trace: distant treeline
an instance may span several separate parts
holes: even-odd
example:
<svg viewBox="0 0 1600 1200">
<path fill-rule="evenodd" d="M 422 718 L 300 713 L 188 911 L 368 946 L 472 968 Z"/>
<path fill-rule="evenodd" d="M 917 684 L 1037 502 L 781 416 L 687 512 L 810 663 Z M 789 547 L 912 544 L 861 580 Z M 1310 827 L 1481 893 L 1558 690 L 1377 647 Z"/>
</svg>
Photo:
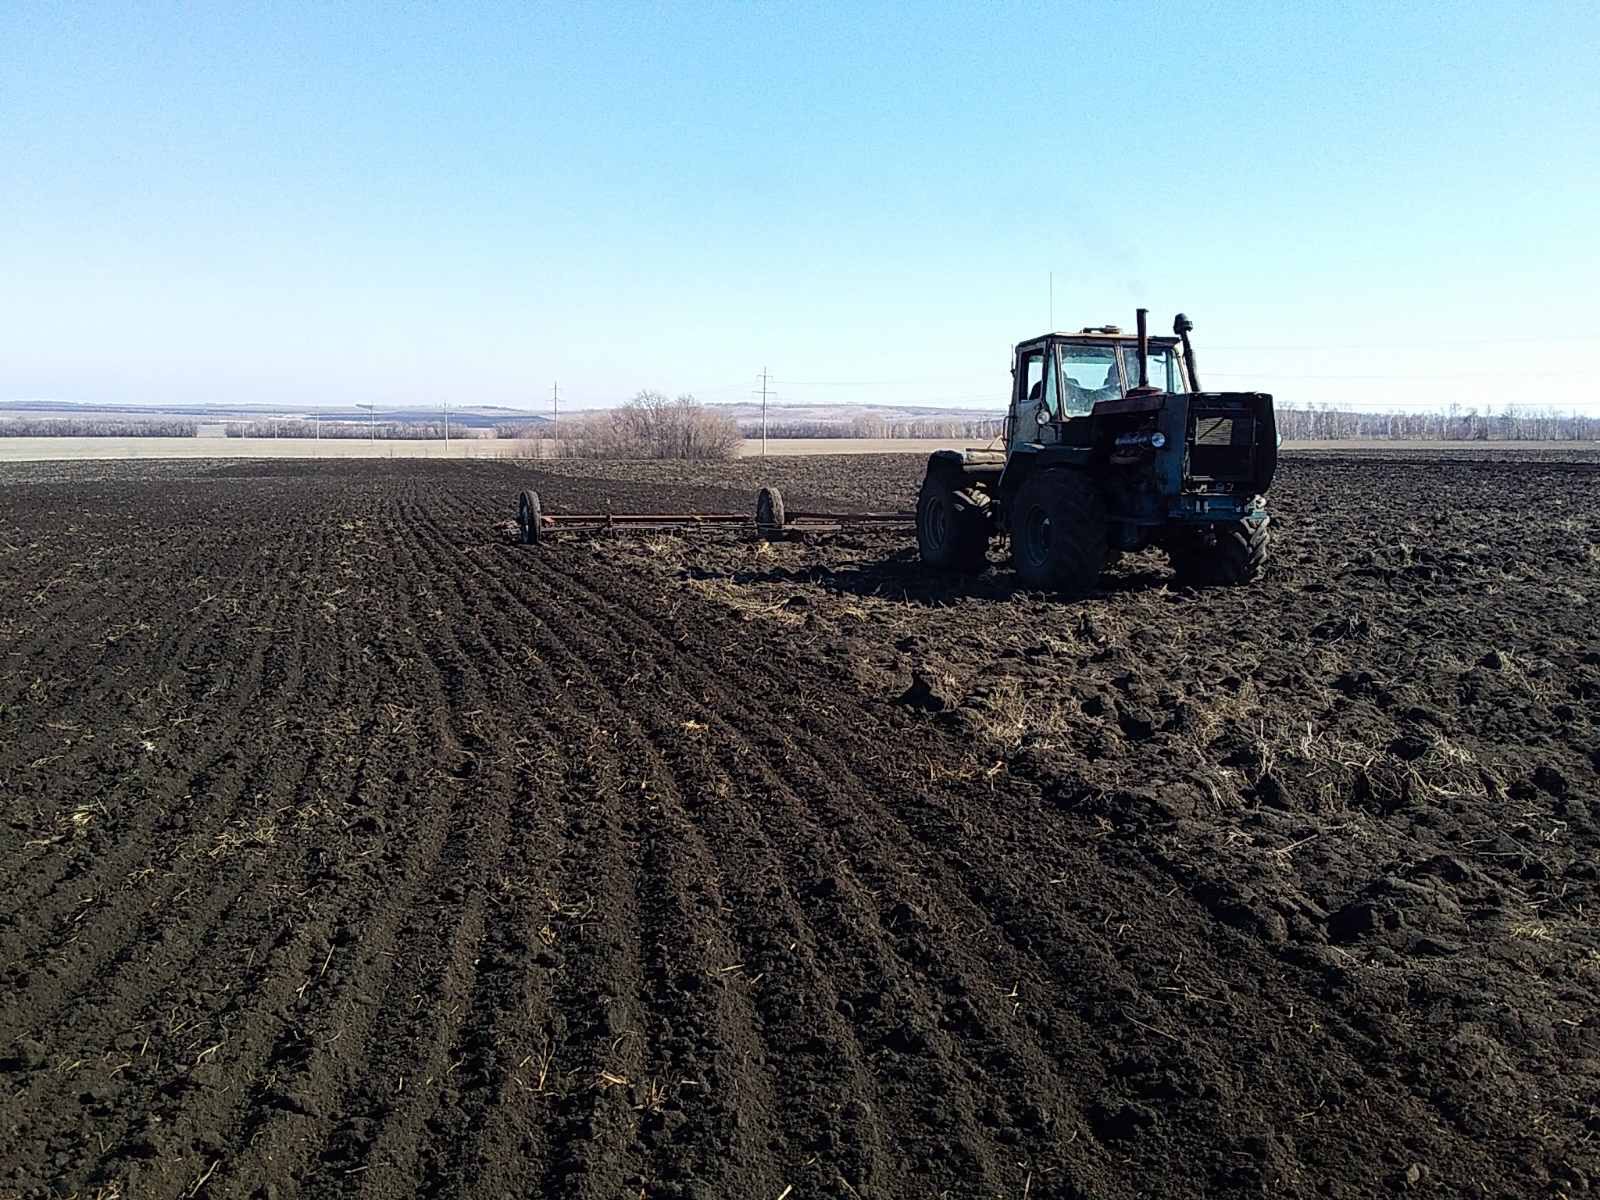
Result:
<svg viewBox="0 0 1600 1200">
<path fill-rule="evenodd" d="M 445 432 L 443 422 L 380 422 L 316 421 L 293 419 L 226 422 L 224 429 L 227 437 L 271 438 L 376 439 L 401 440 L 443 440 Z M 472 438 L 486 436 L 486 431 L 478 428 L 464 428 L 451 423 L 450 434 L 452 438 Z"/>
<path fill-rule="evenodd" d="M 1369 413 L 1342 411 L 1329 407 L 1305 408 L 1279 407 L 1276 412 L 1278 431 L 1285 440 L 1548 441 L 1600 441 L 1600 417 L 1511 407 L 1493 415 L 1468 409 L 1436 413 Z M 868 416 L 841 423 L 818 420 L 768 421 L 767 434 L 773 438 L 819 439 L 990 438 L 1004 435 L 1004 417 L 991 418 L 890 420 Z M 740 428 L 746 437 L 760 436 L 760 422 L 741 418 Z"/>
<path fill-rule="evenodd" d="M 1279 405 L 1276 415 L 1279 433 L 1285 441 L 1332 440 L 1463 441 L 1600 441 L 1600 417 L 1510 406 L 1495 414 L 1460 408 L 1434 413 L 1377 413 L 1342 411 L 1329 406 L 1298 408 Z M 708 440 L 718 443 L 734 423 L 684 397 L 669 407 L 658 393 L 642 393 L 619 410 L 575 413 L 562 423 L 563 440 L 583 443 L 590 454 L 617 449 L 611 432 L 642 421 L 641 412 L 651 415 L 650 429 L 628 428 L 624 442 L 687 439 L 696 446 L 716 423 L 719 432 Z M 1004 434 L 1004 417 L 912 418 L 857 417 L 847 421 L 812 419 L 769 420 L 766 433 L 773 438 L 818 439 L 898 439 L 921 438 L 990 439 Z M 0 437 L 197 437 L 200 422 L 185 418 L 127 419 L 28 416 L 0 419 Z M 323 420 L 319 436 L 329 439 L 441 440 L 444 436 L 443 422 Z M 309 419 L 229 421 L 223 427 L 228 438 L 315 438 L 320 424 Z M 463 428 L 451 423 L 452 438 L 543 439 L 555 433 L 551 422 L 504 422 L 491 427 Z M 695 409 L 692 421 L 686 412 L 675 416 L 681 428 L 666 436 L 664 409 Z M 760 436 L 760 421 L 741 417 L 736 430 L 746 438 Z"/>
<path fill-rule="evenodd" d="M 179 419 L 145 420 L 119 420 L 95 418 L 25 418 L 0 418 L 0 437 L 195 437 L 198 431 L 198 422 Z"/>
<path fill-rule="evenodd" d="M 1276 412 L 1278 432 L 1285 441 L 1325 440 L 1508 441 L 1577 441 L 1600 440 L 1600 417 L 1509 407 L 1497 414 L 1483 414 L 1474 409 L 1455 409 L 1442 413 L 1361 413 L 1336 410 L 1330 407 L 1300 409 L 1279 407 Z"/>
<path fill-rule="evenodd" d="M 894 420 L 876 417 L 858 417 L 849 421 L 797 420 L 767 421 L 767 434 L 769 438 L 823 439 L 987 438 L 995 437 L 1003 433 L 1004 417 L 996 416 L 992 418 L 921 418 Z M 761 421 L 746 418 L 739 421 L 740 430 L 747 437 L 759 437 L 761 430 Z"/>
<path fill-rule="evenodd" d="M 493 426 L 492 436 L 501 439 L 546 439 L 554 436 L 551 423 L 540 421 L 525 421 L 499 423 Z"/>
</svg>

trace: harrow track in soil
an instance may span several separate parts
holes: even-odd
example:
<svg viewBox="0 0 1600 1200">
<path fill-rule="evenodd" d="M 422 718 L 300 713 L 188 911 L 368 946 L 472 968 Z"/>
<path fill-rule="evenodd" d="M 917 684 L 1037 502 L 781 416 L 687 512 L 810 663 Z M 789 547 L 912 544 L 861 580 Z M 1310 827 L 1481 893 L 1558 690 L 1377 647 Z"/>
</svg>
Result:
<svg viewBox="0 0 1600 1200">
<path fill-rule="evenodd" d="M 0 852 L 0 1193 L 148 1196 L 904 1196 L 1367 1195 L 1399 1185 L 1504 1195 L 1586 1186 L 1596 1170 L 1599 946 L 1583 918 L 1594 893 L 1597 647 L 1567 606 L 1594 586 L 1595 519 L 1578 506 L 1596 471 L 1581 464 L 1439 466 L 1489 493 L 1531 469 L 1575 506 L 1536 536 L 1504 519 L 1445 534 L 1464 558 L 1323 560 L 1365 517 L 1331 510 L 1329 497 L 1382 490 L 1383 463 L 1297 461 L 1286 473 L 1282 564 L 1253 597 L 1186 601 L 1131 571 L 1105 595 L 1074 609 L 1011 593 L 1001 575 L 960 586 L 915 578 L 892 534 L 762 549 L 741 539 L 570 540 L 532 551 L 495 528 L 526 473 L 491 464 L 229 464 L 0 486 L 0 585 L 20 602 L 0 619 Z M 1525 722 L 1406 714 L 1408 775 L 1375 759 L 1345 773 L 1219 722 L 1203 740 L 1148 715 L 1205 699 L 1156 695 L 1136 652 L 1179 627 L 1262 612 L 1333 623 L 1312 674 L 1336 676 L 1366 708 L 1329 715 L 1248 638 L 1252 669 L 1230 692 L 1270 695 L 1289 724 L 1351 739 L 1389 686 L 1370 626 L 1427 607 L 1394 591 L 1508 551 L 1518 528 L 1526 567 L 1493 581 L 1510 603 L 1550 594 L 1544 641 L 1514 646 L 1500 623 L 1501 676 L 1519 668 Z M 570 469 L 533 479 L 554 507 L 727 507 L 747 490 L 620 469 L 587 481 Z M 872 507 L 914 485 L 916 464 L 889 459 L 767 468 L 807 500 Z M 1029 710 L 1016 737 L 995 731 L 1020 683 L 1082 698 L 1082 715 Z M 1229 651 L 1185 644 L 1170 689 L 1225 668 Z M 1494 738 L 1526 740 L 1530 758 L 1496 757 Z M 1496 827 L 1532 857 L 1480 844 Z"/>
</svg>

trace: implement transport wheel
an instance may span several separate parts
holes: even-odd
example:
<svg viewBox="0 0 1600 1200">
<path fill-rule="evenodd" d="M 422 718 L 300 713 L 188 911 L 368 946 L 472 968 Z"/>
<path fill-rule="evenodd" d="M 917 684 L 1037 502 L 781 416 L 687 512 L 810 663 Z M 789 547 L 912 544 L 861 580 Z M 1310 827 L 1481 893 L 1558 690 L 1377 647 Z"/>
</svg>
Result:
<svg viewBox="0 0 1600 1200">
<path fill-rule="evenodd" d="M 921 563 L 932 568 L 974 574 L 984 570 L 991 524 L 983 512 L 967 504 L 956 496 L 959 476 L 941 472 L 928 474 L 923 481 L 917 504 L 916 521 Z"/>
<path fill-rule="evenodd" d="M 762 487 L 758 492 L 756 500 L 755 521 L 758 531 L 764 534 L 781 532 L 786 523 L 784 503 L 781 491 L 775 487 Z"/>
<path fill-rule="evenodd" d="M 542 511 L 537 491 L 524 491 L 519 494 L 518 503 L 518 520 L 522 544 L 537 545 L 540 539 L 542 518 Z"/>
<path fill-rule="evenodd" d="M 1093 480 L 1078 470 L 1052 469 L 1039 472 L 1024 482 L 1011 509 L 1010 529 L 1013 563 L 1020 582 L 1027 588 L 1054 591 L 1070 596 L 1082 596 L 1093 590 L 1108 557 L 1108 522 L 1102 497 Z"/>
<path fill-rule="evenodd" d="M 1194 587 L 1237 586 L 1250 583 L 1259 575 L 1267 562 L 1270 542 L 1267 520 L 1224 523 L 1181 533 L 1167 547 L 1167 554 L 1179 582 Z"/>
</svg>

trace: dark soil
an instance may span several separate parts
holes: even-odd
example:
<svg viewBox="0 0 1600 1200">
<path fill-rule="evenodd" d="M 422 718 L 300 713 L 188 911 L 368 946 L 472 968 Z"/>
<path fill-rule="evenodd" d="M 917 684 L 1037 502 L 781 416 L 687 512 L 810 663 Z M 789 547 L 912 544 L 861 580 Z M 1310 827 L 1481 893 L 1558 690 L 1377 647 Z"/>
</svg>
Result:
<svg viewBox="0 0 1600 1200">
<path fill-rule="evenodd" d="M 912 498 L 918 458 L 774 461 L 761 471 L 650 465 L 535 473 L 497 464 L 250 462 L 12 471 L 0 492 L 0 1194 L 105 1196 L 1052 1197 L 1583 1193 L 1600 1177 L 1600 869 L 1600 466 L 1579 461 L 1289 457 L 1273 497 L 1279 536 L 1267 578 L 1238 592 L 1176 589 L 1157 555 L 1125 557 L 1094 598 L 1071 605 L 1016 591 L 1002 563 L 973 581 L 926 576 L 904 531 L 764 544 L 741 535 L 568 537 L 534 549 L 511 542 L 514 492 L 536 485 L 548 511 L 750 508 L 755 481 L 780 482 L 794 504 L 898 508 Z"/>
</svg>

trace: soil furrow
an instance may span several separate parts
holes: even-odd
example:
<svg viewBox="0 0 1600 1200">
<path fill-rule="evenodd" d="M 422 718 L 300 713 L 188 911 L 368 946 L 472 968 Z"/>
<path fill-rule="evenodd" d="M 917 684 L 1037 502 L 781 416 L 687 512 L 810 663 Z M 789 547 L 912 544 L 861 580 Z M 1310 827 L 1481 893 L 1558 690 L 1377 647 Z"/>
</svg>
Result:
<svg viewBox="0 0 1600 1200">
<path fill-rule="evenodd" d="M 993 976 L 981 972 L 976 976 L 953 967 L 923 933 L 931 917 L 939 926 L 956 928 L 980 918 L 968 897 L 968 887 L 957 884 L 940 889 L 940 897 L 921 880 L 910 889 L 900 883 L 905 898 L 891 907 L 885 898 L 881 911 L 893 922 L 907 927 L 896 937 L 883 934 L 897 949 L 908 971 L 946 992 L 947 1010 L 959 1014 L 954 1027 L 963 1030 L 963 1036 L 950 1044 L 957 1054 L 965 1040 L 975 1037 L 989 1048 L 983 1052 L 989 1070 L 997 1071 L 1002 1079 L 1031 1079 L 1036 1089 L 1046 1079 L 1054 1085 L 1037 1093 L 1047 1104 L 1031 1098 L 1019 1105 L 1020 1118 L 1002 1110 L 986 1119 L 1014 1131 L 1013 1119 L 1022 1125 L 1045 1126 L 1036 1132 L 1049 1135 L 1045 1143 L 1057 1141 L 1064 1132 L 1074 1142 L 1086 1126 L 1081 1113 L 1072 1114 L 1065 1129 L 1057 1125 L 1061 1097 L 1066 1091 L 1056 1063 L 1082 1055 L 1096 1040 L 1085 1026 L 1060 1028 L 1060 1015 L 1071 1011 L 1070 992 L 1064 997 L 1052 981 L 1059 976 L 1029 953 L 1023 962 L 1004 965 L 1018 984 L 1027 977 L 1030 1001 L 1042 989 L 1050 998 L 1055 1020 L 1032 1032 L 1020 1047 L 1021 1058 L 1008 1062 L 1006 1033 L 983 1018 L 982 988 L 999 995 Z M 876 803 L 863 794 L 841 804 L 827 782 L 839 779 L 849 767 L 836 761 L 827 767 L 802 767 L 802 774 L 814 773 L 806 794 L 825 799 L 824 826 L 839 832 L 897 824 L 912 832 L 903 821 L 888 813 L 868 818 Z M 1108 955 L 1096 975 L 1085 976 L 1078 961 L 1067 978 L 1082 977 L 1084 992 L 1093 995 L 1109 975 L 1114 987 L 1127 991 L 1130 999 L 1141 991 L 1139 976 L 1120 970 Z M 800 724 L 800 713 L 782 711 L 755 715 L 755 726 L 785 727 L 793 739 Z M 1139 1027 L 1139 1017 L 1125 1010 L 1104 1011 L 1087 1004 L 1083 1015 L 1090 1020 Z M 864 847 L 848 857 L 857 863 L 876 864 L 894 860 L 895 846 L 881 843 Z M 1052 944 L 1085 946 L 1096 942 L 1094 931 L 1080 927 L 1071 931 L 1055 928 Z M 863 872 L 874 893 L 882 899 L 886 889 L 894 887 L 894 874 L 881 872 L 868 865 Z M 828 854 L 828 846 L 819 844 L 800 850 L 799 862 L 815 861 Z M 881 781 L 869 794 L 891 794 L 903 785 L 893 779 Z M 994 927 L 983 933 L 984 922 L 974 931 L 982 942 L 992 946 Z M 983 893 L 992 905 L 996 888 L 984 884 Z M 1294 1095 L 1288 1101 L 1306 1107 L 1315 1102 Z M 800 764 L 791 756 L 787 764 L 789 779 Z M 672 640 L 675 630 L 662 630 L 658 641 Z M 911 1036 L 919 1040 L 928 1037 L 925 1031 L 913 1029 Z M 930 861 L 924 860 L 919 874 L 925 881 Z M 1087 1062 L 1075 1065 L 1074 1072 L 1079 1079 Z M 1159 1049 L 1157 1036 L 1145 1039 Z M 1138 886 L 1148 892 L 1148 883 L 1139 880 Z M 954 917 L 947 907 L 963 914 Z M 939 841 L 952 845 L 947 835 Z M 1076 876 L 1084 875 L 1082 862 Z M 1043 1045 L 1035 1040 L 1046 1035 Z M 984 1072 L 975 1062 L 972 1069 Z M 1299 992 L 1302 1003 L 1309 998 Z M 972 996 L 981 997 L 975 1006 Z"/>
<path fill-rule="evenodd" d="M 774 1065 L 782 1058 L 809 1051 L 819 1066 L 841 1058 L 860 1060 L 864 1055 L 850 1048 L 855 1037 L 837 1014 L 826 1009 L 839 1006 L 837 996 L 819 1013 L 810 1005 L 767 1001 L 763 995 L 762 1003 L 771 1011 L 789 1018 L 778 1045 L 770 1045 L 761 1033 L 755 1033 L 756 1054 Z M 816 1154 L 804 1155 L 798 1151 L 818 1149 L 815 1139 L 823 1136 L 835 1112 L 849 1109 L 849 1116 L 859 1123 L 872 1107 L 856 1098 L 853 1086 L 867 1073 L 859 1068 L 853 1076 L 844 1075 L 832 1100 L 812 1107 L 805 1114 L 794 1114 L 786 1134 L 794 1140 L 796 1166 L 806 1158 L 816 1159 Z M 761 905 L 739 906 L 742 958 L 771 957 L 775 951 L 791 953 L 799 947 L 793 935 L 799 931 L 811 954 L 817 945 L 827 946 L 832 938 L 819 936 L 807 928 L 795 929 L 793 911 L 777 916 L 776 926 L 752 926 L 748 918 Z M 617 671 L 634 684 L 629 707 L 635 712 L 700 712 L 700 704 L 686 696 L 672 696 L 659 710 L 640 703 L 645 686 L 640 679 L 660 673 L 648 663 L 636 659 L 632 665 L 623 660 Z M 611 609 L 591 594 L 585 594 L 585 604 L 566 610 L 559 606 L 545 614 L 570 639 L 573 629 L 585 627 L 581 621 L 566 619 L 569 612 L 593 612 L 606 618 L 601 627 L 615 619 Z M 824 967 L 811 967 L 816 982 L 807 990 L 829 992 L 830 986 L 821 980 L 842 970 L 858 970 L 863 955 L 873 962 L 874 948 L 861 948 Z M 744 879 L 770 875 L 770 863 L 720 862 L 710 849 L 704 850 L 706 869 Z M 647 752 L 657 745 L 693 741 L 697 731 L 685 729 L 681 719 L 658 731 L 654 741 L 647 730 L 638 735 L 641 751 Z M 739 797 L 717 796 L 718 779 L 704 780 L 690 776 L 696 786 L 703 783 L 712 789 L 710 796 L 694 800 L 697 811 L 707 803 L 720 806 L 725 800 L 737 801 Z M 843 1170 L 858 1181 L 871 1174 L 871 1167 L 848 1162 Z M 830 1027 L 838 1041 L 819 1041 L 814 1037 L 818 1020 Z M 682 815 L 681 800 L 678 815 L 684 826 L 679 838 L 687 836 L 698 842 L 694 824 Z M 738 830 L 736 843 L 750 840 L 754 831 L 747 826 Z M 740 982 L 765 974 L 753 968 L 742 972 Z M 597 646 L 590 641 L 585 659 L 598 660 Z M 835 1177 L 825 1175 L 820 1181 L 831 1186 Z M 859 1146 L 853 1146 L 844 1152 L 847 1156 L 857 1153 Z M 827 1148 L 833 1148 L 833 1137 L 828 1134 Z M 756 845 L 766 840 L 755 834 Z M 726 906 L 718 898 L 716 907 Z M 793 970 L 786 962 L 783 971 Z"/>
<path fill-rule="evenodd" d="M 681 793 L 663 755 L 619 702 L 593 713 L 576 713 L 563 721 L 574 733 L 595 718 L 619 734 L 613 753 L 639 781 L 623 785 L 639 802 L 629 821 L 640 846 L 641 864 L 634 886 L 644 958 L 639 997 L 647 1077 L 629 1079 L 628 1095 L 645 1143 L 652 1147 L 651 1160 L 638 1168 L 647 1182 L 682 1176 L 703 1179 L 718 1191 L 746 1190 L 776 1182 L 723 1179 L 728 1162 L 714 1146 L 751 1146 L 783 1133 L 769 1114 L 773 1101 L 770 1089 L 741 1080 L 740 1058 L 762 1050 L 738 957 L 720 885 L 724 868 L 697 837 L 684 805 L 698 801 Z M 586 614 L 544 606 L 543 616 L 507 625 L 510 635 L 530 638 L 541 657 L 585 680 L 584 695 L 600 698 L 608 694 L 585 667 L 590 655 L 570 648 L 575 626 Z M 739 1048 L 731 1061 L 701 1057 L 720 1042 Z M 548 636 L 552 628 L 563 631 L 559 641 Z"/>
<path fill-rule="evenodd" d="M 626 820 L 617 810 L 619 768 L 605 740 L 590 740 L 581 766 L 572 766 L 561 798 L 573 811 L 558 876 L 581 881 L 586 890 L 581 906 L 551 889 L 545 899 L 551 911 L 546 927 L 556 939 L 569 924 L 575 932 L 571 955 L 558 948 L 560 970 L 550 987 L 557 997 L 556 1011 L 567 1015 L 553 1029 L 540 1031 L 542 1090 L 558 1097 L 547 1123 L 549 1151 L 538 1176 L 545 1194 L 614 1195 L 621 1184 L 617 1150 L 631 1125 L 619 1104 L 618 1069 L 628 1069 L 641 1050 L 636 1041 L 640 1019 L 627 1000 L 638 973 L 638 935 L 593 939 L 583 936 L 591 913 L 604 912 L 608 924 L 635 929 L 637 920 L 625 882 L 637 871 L 635 852 L 623 835 Z M 456 582 L 459 598 L 476 596 L 470 574 L 457 549 L 433 523 L 418 516 L 419 545 L 437 573 Z M 491 616 L 476 599 L 461 599 L 472 620 Z M 514 638 L 504 649 L 513 654 L 521 643 Z M 581 847 L 584 867 L 572 856 Z M 603 879 L 607 887 L 591 891 Z M 520 698 L 512 713 L 522 712 Z"/>
<path fill-rule="evenodd" d="M 122 670 L 131 678 L 156 679 L 118 697 L 110 709 L 94 669 L 84 671 L 84 688 L 96 688 L 93 704 L 58 698 L 51 702 L 52 711 L 73 716 L 68 724 L 78 739 L 75 751 L 38 756 L 45 773 L 31 778 L 13 767 L 10 774 L 17 799 L 33 794 L 54 794 L 62 799 L 54 808 L 30 803 L 30 837 L 43 847 L 23 857 L 24 870 L 3 883 L 25 905 L 83 867 L 82 860 L 93 850 L 104 850 L 106 823 L 132 816 L 136 820 L 155 817 L 184 794 L 171 791 L 167 781 L 171 768 L 198 753 L 189 740 L 186 715 L 192 709 L 177 697 L 194 678 L 182 648 L 192 638 L 224 626 L 229 619 L 220 614 L 199 623 L 199 629 L 181 625 L 182 633 Z M 267 648 L 257 640 L 244 646 L 243 686 L 231 688 L 232 702 L 216 715 L 199 744 L 231 750 L 238 740 L 237 722 L 260 700 Z M 255 592 L 263 612 L 284 602 L 276 580 L 265 580 Z M 209 703 L 221 688 L 209 679 L 204 700 Z M 60 787 L 62 780 L 71 778 L 78 786 Z M 238 671 L 230 664 L 223 669 L 231 676 Z"/>
<path fill-rule="evenodd" d="M 81 982 L 110 962 L 127 965 L 132 948 L 144 944 L 171 922 L 170 904 L 174 896 L 199 889 L 207 922 L 239 894 L 205 875 L 219 853 L 266 840 L 284 803 L 292 798 L 298 784 L 268 785 L 282 755 L 273 744 L 273 719 L 258 719 L 256 729 L 241 731 L 233 721 L 218 721 L 204 739 L 202 752 L 232 759 L 229 772 L 219 777 L 192 776 L 179 788 L 166 784 L 152 771 L 143 772 L 146 783 L 129 784 L 130 794 L 91 810 L 87 826 L 92 865 L 57 886 L 30 909 L 23 902 L 18 915 L 34 928 L 53 923 L 56 932 L 36 938 L 36 947 L 19 967 L 48 991 L 33 994 L 26 1007 L 42 1020 L 50 1016 L 50 995 L 59 1001 L 75 994 Z M 295 690 L 303 654 L 295 640 L 281 687 L 267 687 L 268 670 L 246 672 L 247 694 L 229 707 L 241 715 L 251 706 Z M 143 913 L 127 939 L 110 956 L 81 955 L 62 965 L 61 947 L 74 942 L 102 948 L 111 930 L 126 925 L 129 911 Z M 171 871 L 174 859 L 201 870 Z M 99 898 L 92 913 L 86 913 L 85 897 Z M 153 893 L 146 882 L 152 877 L 162 881 Z"/>
</svg>

